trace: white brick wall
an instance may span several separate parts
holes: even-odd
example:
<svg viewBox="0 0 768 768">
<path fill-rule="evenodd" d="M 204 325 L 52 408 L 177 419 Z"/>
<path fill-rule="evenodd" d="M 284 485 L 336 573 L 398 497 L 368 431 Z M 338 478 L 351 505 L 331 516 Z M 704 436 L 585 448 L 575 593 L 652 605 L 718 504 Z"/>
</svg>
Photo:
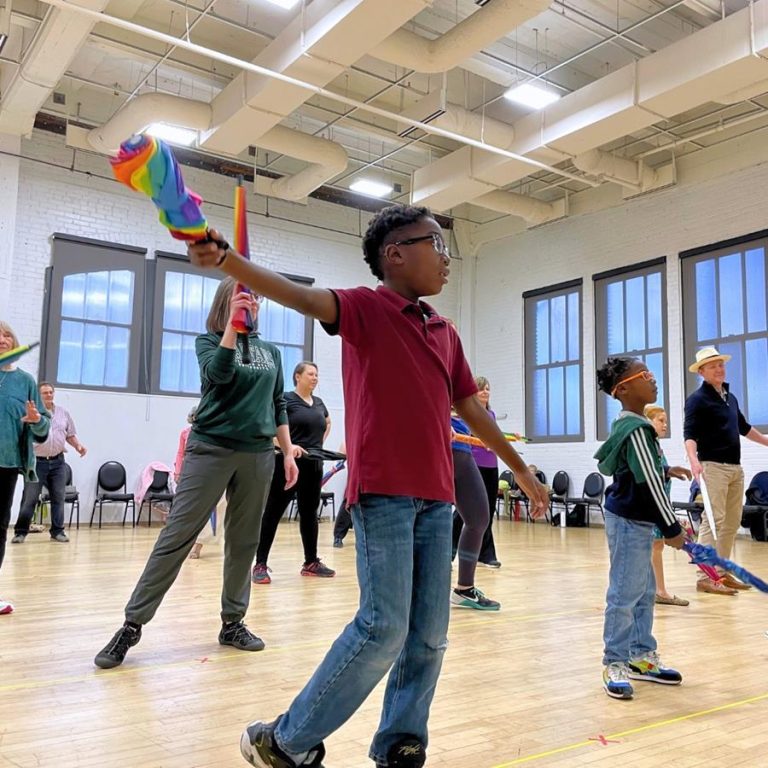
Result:
<svg viewBox="0 0 768 768">
<path fill-rule="evenodd" d="M 107 158 L 69 149 L 61 136 L 36 130 L 31 139 L 22 141 L 18 190 L 0 188 L 0 202 L 6 215 L 16 191 L 18 195 L 14 255 L 0 277 L 9 283 L 11 300 L 0 309 L 0 317 L 10 322 L 23 341 L 41 338 L 45 268 L 50 264 L 52 232 L 59 232 L 147 248 L 150 254 L 157 249 L 183 253 L 183 247 L 164 230 L 150 201 L 113 181 Z M 252 258 L 281 271 L 313 277 L 317 286 L 349 287 L 376 284 L 361 255 L 360 238 L 371 214 L 315 200 L 305 206 L 274 200 L 269 201 L 269 218 L 265 198 L 253 195 L 248 188 L 249 233 Z M 142 468 L 152 460 L 173 461 L 178 435 L 193 399 L 59 390 L 57 400 L 71 411 L 90 454 L 83 460 L 70 456 L 85 509 L 92 499 L 98 465 L 109 459 L 118 459 L 126 465 L 131 490 Z M 328 446 L 335 449 L 343 437 L 343 405 L 340 374 L 340 341 L 325 334 L 316 324 L 314 339 L 321 380 L 317 394 L 326 401 L 335 422 Z M 186 183 L 203 197 L 209 224 L 231 234 L 234 179 L 183 167 Z M 443 312 L 456 318 L 460 283 L 460 260 L 453 265 L 452 282 L 434 303 Z M 37 356 L 29 354 L 20 365 L 37 376 Z M 341 494 L 346 475 L 341 473 L 330 487 Z"/>
<path fill-rule="evenodd" d="M 524 430 L 524 349 L 522 292 L 583 277 L 583 306 L 584 412 L 586 441 L 582 443 L 527 445 L 523 448 L 526 461 L 537 464 L 550 479 L 559 468 L 570 472 L 574 492 L 580 492 L 584 477 L 596 467 L 592 457 L 597 447 L 595 421 L 595 370 L 600 361 L 594 359 L 594 311 L 592 274 L 667 255 L 668 341 L 670 393 L 670 424 L 674 435 L 662 443 L 670 463 L 683 464 L 682 425 L 684 395 L 679 251 L 764 229 L 768 223 L 763 195 L 768 181 L 768 165 L 761 165 L 712 181 L 664 191 L 595 213 L 569 218 L 481 248 L 477 265 L 476 370 L 491 379 L 493 408 L 509 417 L 501 426 L 515 432 Z M 748 481 L 755 472 L 768 467 L 768 449 L 743 440 L 743 461 Z M 687 484 L 674 483 L 673 499 L 687 499 Z"/>
</svg>

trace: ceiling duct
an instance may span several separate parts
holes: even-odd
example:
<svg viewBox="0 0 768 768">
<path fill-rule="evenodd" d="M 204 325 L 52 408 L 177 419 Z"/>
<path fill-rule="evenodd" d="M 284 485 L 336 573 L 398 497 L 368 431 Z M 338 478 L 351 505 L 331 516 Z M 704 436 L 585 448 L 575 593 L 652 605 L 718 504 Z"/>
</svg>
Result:
<svg viewBox="0 0 768 768">
<path fill-rule="evenodd" d="M 493 0 L 477 10 L 440 37 L 430 40 L 406 29 L 399 29 L 382 42 L 368 51 L 370 55 L 402 67 L 425 73 L 440 73 L 452 69 L 513 31 L 519 26 L 547 10 L 551 0 Z M 383 5 L 389 5 L 389 1 L 385 3 L 378 0 Z"/>
<path fill-rule="evenodd" d="M 257 193 L 292 201 L 303 201 L 313 191 L 346 169 L 348 161 L 347 154 L 340 145 L 332 141 L 278 125 L 253 141 L 257 146 L 307 162 L 308 166 L 295 174 L 274 179 L 256 176 L 255 189 Z M 142 131 L 155 121 L 202 131 L 208 130 L 213 110 L 209 104 L 160 93 L 151 93 L 139 96 L 129 102 L 104 125 L 87 132 L 83 143 L 81 130 L 68 127 L 67 140 L 69 145 L 80 146 L 107 154 L 115 154 L 121 142 L 135 133 Z"/>
<path fill-rule="evenodd" d="M 696 107 L 765 81 L 768 73 L 768 0 L 757 0 L 753 4 L 645 58 L 624 67 L 564 97 L 551 106 L 518 120 L 513 126 L 515 135 L 509 151 L 542 162 L 556 162 L 556 156 L 577 156 Z M 508 160 L 468 145 L 414 172 L 411 198 L 414 203 L 444 211 L 506 186 L 531 174 L 531 168 L 519 160 Z"/>
<path fill-rule="evenodd" d="M 18 67 L 5 88 L 0 101 L 0 131 L 14 135 L 27 135 L 32 131 L 36 115 L 66 72 L 78 51 L 95 25 L 94 21 L 76 13 L 58 8 L 49 10 L 30 44 L 24 53 Z M 80 0 L 81 6 L 96 11 L 103 11 L 109 0 Z"/>
</svg>

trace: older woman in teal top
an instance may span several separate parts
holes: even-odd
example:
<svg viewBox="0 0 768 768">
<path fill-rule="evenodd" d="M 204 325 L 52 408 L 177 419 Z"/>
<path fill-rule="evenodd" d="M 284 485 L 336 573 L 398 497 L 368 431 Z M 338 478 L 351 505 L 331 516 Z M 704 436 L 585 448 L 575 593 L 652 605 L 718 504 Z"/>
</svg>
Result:
<svg viewBox="0 0 768 768">
<path fill-rule="evenodd" d="M 42 403 L 34 378 L 29 374 L 9 364 L 0 368 L 0 568 L 4 559 L 12 502 L 17 480 L 20 473 L 28 480 L 36 480 L 33 441 L 44 442 L 50 427 L 50 418 Z M 0 321 L 0 355 L 20 345 L 16 335 L 7 323 Z M 0 615 L 11 613 L 14 606 L 0 598 Z"/>
</svg>

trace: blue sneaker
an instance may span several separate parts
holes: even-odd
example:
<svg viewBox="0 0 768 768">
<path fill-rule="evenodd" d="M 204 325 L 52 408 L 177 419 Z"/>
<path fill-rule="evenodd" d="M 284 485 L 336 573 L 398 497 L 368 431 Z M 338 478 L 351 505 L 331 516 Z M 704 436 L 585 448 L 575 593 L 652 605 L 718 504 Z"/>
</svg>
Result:
<svg viewBox="0 0 768 768">
<path fill-rule="evenodd" d="M 606 692 L 611 698 L 624 699 L 628 700 L 633 698 L 633 689 L 629 681 L 629 669 L 626 663 L 620 662 L 613 662 L 604 667 L 603 674 L 603 685 Z"/>
<path fill-rule="evenodd" d="M 657 652 L 652 651 L 639 658 L 630 660 L 629 665 L 629 678 L 637 680 L 643 680 L 668 685 L 678 685 L 682 683 L 682 676 L 677 670 L 665 667 L 662 663 Z"/>
</svg>

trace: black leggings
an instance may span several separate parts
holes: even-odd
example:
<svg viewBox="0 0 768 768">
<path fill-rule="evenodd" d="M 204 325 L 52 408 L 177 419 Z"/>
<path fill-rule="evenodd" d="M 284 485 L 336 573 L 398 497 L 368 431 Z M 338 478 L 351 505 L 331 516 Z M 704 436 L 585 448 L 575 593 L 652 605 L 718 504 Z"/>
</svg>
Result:
<svg viewBox="0 0 768 768">
<path fill-rule="evenodd" d="M 464 587 L 474 586 L 475 570 L 485 531 L 488 525 L 488 505 L 483 481 L 472 454 L 468 452 L 452 450 L 454 469 L 454 486 L 457 510 L 464 523 L 458 541 L 458 584 Z"/>
<path fill-rule="evenodd" d="M 16 468 L 0 468 L 0 567 L 1 567 L 5 556 L 7 533 L 10 522 L 11 510 L 13 499 L 15 489 L 19 475 L 19 470 Z"/>
<path fill-rule="evenodd" d="M 290 502 L 296 497 L 305 564 L 313 562 L 317 559 L 318 525 L 317 514 L 320 501 L 323 468 L 322 461 L 305 458 L 296 459 L 299 473 L 297 484 L 286 491 L 284 487 L 286 482 L 282 454 L 275 454 L 275 468 L 267 502 L 262 519 L 260 538 L 256 558 L 256 562 L 266 564 L 276 533 L 278 524 Z"/>
<path fill-rule="evenodd" d="M 498 467 L 480 467 L 479 469 L 485 488 L 489 512 L 489 518 L 487 527 L 483 537 L 483 540 L 478 560 L 483 563 L 489 563 L 497 560 L 497 557 L 493 535 L 493 525 L 497 502 L 499 482 L 499 474 Z"/>
</svg>

